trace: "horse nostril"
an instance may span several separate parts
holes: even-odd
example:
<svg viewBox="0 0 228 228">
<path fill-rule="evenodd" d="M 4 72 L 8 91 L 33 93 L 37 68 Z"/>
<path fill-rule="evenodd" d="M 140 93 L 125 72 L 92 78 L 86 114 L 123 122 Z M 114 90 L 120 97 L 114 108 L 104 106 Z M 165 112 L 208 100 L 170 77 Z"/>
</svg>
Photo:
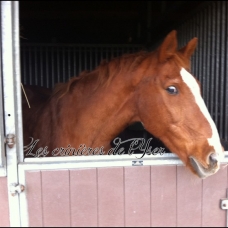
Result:
<svg viewBox="0 0 228 228">
<path fill-rule="evenodd" d="M 213 153 L 209 155 L 209 161 L 211 165 L 213 165 L 217 164 L 218 160 L 218 156 L 217 153 Z"/>
</svg>

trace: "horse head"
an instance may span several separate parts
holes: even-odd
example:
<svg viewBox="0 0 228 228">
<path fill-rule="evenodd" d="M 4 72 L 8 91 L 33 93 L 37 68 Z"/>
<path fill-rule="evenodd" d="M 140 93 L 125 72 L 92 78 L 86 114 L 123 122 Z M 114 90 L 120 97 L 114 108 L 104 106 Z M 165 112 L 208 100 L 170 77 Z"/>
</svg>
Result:
<svg viewBox="0 0 228 228">
<path fill-rule="evenodd" d="M 186 46 L 178 50 L 177 45 L 176 31 L 171 31 L 157 50 L 151 53 L 142 61 L 140 66 L 135 73 L 134 81 L 137 85 L 135 94 L 135 98 L 139 120 L 144 125 L 145 129 L 158 138 L 174 153 L 178 155 L 181 160 L 195 173 L 200 177 L 204 178 L 215 173 L 219 170 L 221 158 L 224 156 L 224 150 L 221 144 L 216 126 L 210 115 L 201 95 L 200 84 L 198 80 L 190 73 L 190 58 L 196 48 L 197 42 L 197 37 L 190 40 Z M 142 75 L 141 77 L 136 75 Z"/>
</svg>

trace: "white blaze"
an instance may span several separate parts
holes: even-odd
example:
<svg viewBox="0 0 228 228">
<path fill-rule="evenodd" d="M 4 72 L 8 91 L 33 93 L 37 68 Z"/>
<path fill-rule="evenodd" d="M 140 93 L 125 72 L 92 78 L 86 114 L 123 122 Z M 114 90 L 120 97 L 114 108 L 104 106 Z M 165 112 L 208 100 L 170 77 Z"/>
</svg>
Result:
<svg viewBox="0 0 228 228">
<path fill-rule="evenodd" d="M 200 93 L 200 88 L 195 78 L 187 71 L 183 68 L 182 68 L 180 72 L 180 76 L 181 75 L 183 80 L 189 88 L 195 98 L 196 103 L 199 107 L 199 108 L 209 123 L 211 127 L 212 131 L 212 137 L 207 139 L 209 140 L 208 141 L 209 145 L 214 147 L 214 152 L 215 152 L 219 155 L 220 159 L 224 157 L 224 155 L 221 148 L 221 145 L 217 129 L 215 124 L 211 117 L 203 99 Z"/>
</svg>

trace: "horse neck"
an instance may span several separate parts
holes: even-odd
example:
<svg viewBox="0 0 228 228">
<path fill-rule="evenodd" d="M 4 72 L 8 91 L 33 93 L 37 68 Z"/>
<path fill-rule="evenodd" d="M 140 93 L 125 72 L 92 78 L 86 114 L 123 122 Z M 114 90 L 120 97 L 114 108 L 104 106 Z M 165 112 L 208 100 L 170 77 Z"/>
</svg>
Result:
<svg viewBox="0 0 228 228">
<path fill-rule="evenodd" d="M 110 141 L 114 139 L 122 130 L 132 122 L 136 121 L 134 99 L 134 92 L 127 83 L 123 82 L 120 77 L 116 77 L 107 87 L 99 86 L 94 92 L 91 88 L 91 84 L 87 81 L 82 87 L 82 82 L 75 87 L 72 93 L 65 96 L 61 103 L 62 104 L 61 113 L 64 117 L 61 124 L 66 138 L 66 131 L 70 139 L 69 143 L 75 142 L 76 147 L 83 143 L 88 147 L 99 147 L 104 146 L 107 150 L 110 146 Z M 72 126 L 74 126 L 74 132 Z M 65 110 L 70 110 L 69 112 Z"/>
</svg>

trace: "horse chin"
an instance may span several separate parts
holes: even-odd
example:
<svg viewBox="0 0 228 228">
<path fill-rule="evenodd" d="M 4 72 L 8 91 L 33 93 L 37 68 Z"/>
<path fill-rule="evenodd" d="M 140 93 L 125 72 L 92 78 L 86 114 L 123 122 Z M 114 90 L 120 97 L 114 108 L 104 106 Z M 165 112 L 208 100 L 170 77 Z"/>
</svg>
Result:
<svg viewBox="0 0 228 228">
<path fill-rule="evenodd" d="M 208 165 L 208 167 L 206 168 L 195 158 L 191 156 L 190 159 L 190 163 L 192 166 L 194 170 L 200 178 L 204 179 L 209 176 L 214 174 L 219 170 L 220 166 L 220 164 L 218 163 L 215 165 Z"/>
</svg>

